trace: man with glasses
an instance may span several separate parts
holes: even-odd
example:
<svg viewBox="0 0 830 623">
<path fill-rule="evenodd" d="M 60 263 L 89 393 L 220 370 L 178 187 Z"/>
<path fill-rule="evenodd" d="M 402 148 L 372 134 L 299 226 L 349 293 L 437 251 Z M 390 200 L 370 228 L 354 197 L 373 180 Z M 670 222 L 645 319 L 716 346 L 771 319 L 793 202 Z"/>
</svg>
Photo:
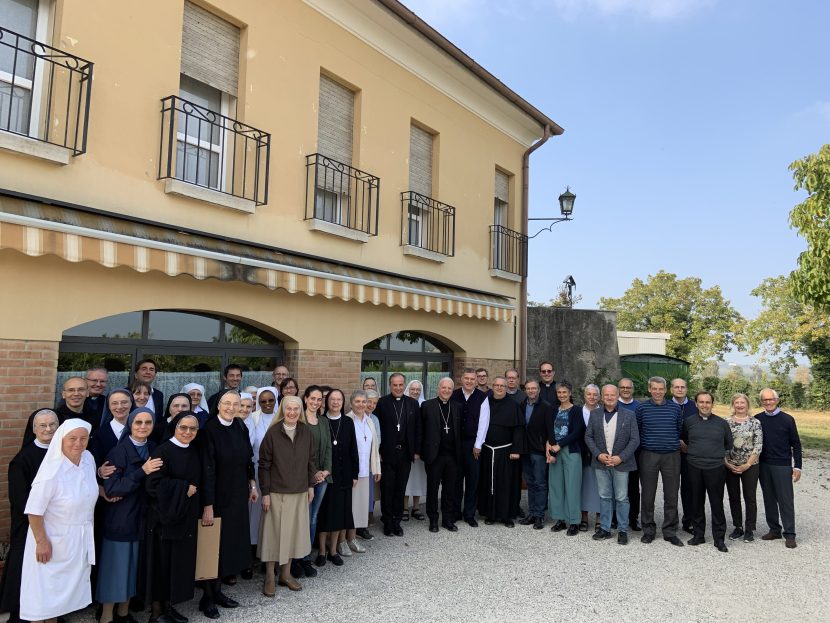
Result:
<svg viewBox="0 0 830 623">
<path fill-rule="evenodd" d="M 106 392 L 108 380 L 108 372 L 103 366 L 89 369 L 86 374 L 87 392 L 87 397 L 84 404 L 84 410 L 93 420 L 100 423 L 103 413 L 106 400 Z"/>
<path fill-rule="evenodd" d="M 527 394 L 520 388 L 518 371 L 514 368 L 510 368 L 505 371 L 504 376 L 507 382 L 507 396 L 511 398 L 520 406 L 527 398 Z"/>
<path fill-rule="evenodd" d="M 73 418 L 79 418 L 89 422 L 92 426 L 94 431 L 100 424 L 100 418 L 94 422 L 90 421 L 91 418 L 84 412 L 84 403 L 88 393 L 86 378 L 75 376 L 65 380 L 62 386 L 61 396 L 62 400 L 58 407 L 55 410 L 60 422 Z"/>
<path fill-rule="evenodd" d="M 640 513 L 640 479 L 639 474 L 640 448 L 638 447 L 635 452 L 635 461 L 637 466 L 634 470 L 629 472 L 628 481 L 629 520 L 628 524 L 631 531 L 640 531 L 641 527 L 639 519 Z M 618 409 L 627 409 L 635 413 L 640 402 L 633 397 L 634 387 L 633 379 L 624 377 L 619 380 L 617 385 L 619 393 L 618 404 Z"/>
<path fill-rule="evenodd" d="M 483 392 L 488 396 L 492 395 L 492 391 L 489 387 L 489 374 L 487 370 L 483 368 L 479 368 L 475 370 L 476 380 L 476 388 Z"/>
<path fill-rule="evenodd" d="M 794 500 L 793 484 L 800 480 L 802 467 L 802 447 L 794 418 L 778 408 L 779 398 L 777 392 L 769 388 L 765 388 L 760 393 L 761 404 L 764 410 L 755 416 L 760 421 L 763 434 L 763 446 L 759 461 L 760 467 L 759 480 L 763 495 L 766 520 L 770 531 L 760 538 L 769 541 L 784 538 L 786 547 L 791 549 L 796 547 Z"/>
<path fill-rule="evenodd" d="M 555 371 L 553 364 L 549 361 L 542 361 L 539 366 L 540 383 L 539 384 L 541 400 L 550 403 L 555 409 L 560 404 L 556 394 Z"/>
</svg>

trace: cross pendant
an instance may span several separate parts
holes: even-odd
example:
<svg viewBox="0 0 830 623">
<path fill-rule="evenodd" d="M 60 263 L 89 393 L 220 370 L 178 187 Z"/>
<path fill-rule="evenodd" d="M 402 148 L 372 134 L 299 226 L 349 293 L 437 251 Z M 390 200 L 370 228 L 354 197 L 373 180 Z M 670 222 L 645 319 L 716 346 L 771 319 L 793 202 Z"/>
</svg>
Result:
<svg viewBox="0 0 830 623">
<path fill-rule="evenodd" d="M 448 425 L 445 425 L 444 429 L 446 434 L 449 434 L 449 429 Z"/>
<path fill-rule="evenodd" d="M 397 424 L 396 427 L 397 427 L 397 431 L 400 432 L 400 428 L 401 430 L 400 424 Z"/>
<path fill-rule="evenodd" d="M 367 436 L 365 434 L 364 436 L 364 442 L 368 441 L 367 440 Z"/>
</svg>

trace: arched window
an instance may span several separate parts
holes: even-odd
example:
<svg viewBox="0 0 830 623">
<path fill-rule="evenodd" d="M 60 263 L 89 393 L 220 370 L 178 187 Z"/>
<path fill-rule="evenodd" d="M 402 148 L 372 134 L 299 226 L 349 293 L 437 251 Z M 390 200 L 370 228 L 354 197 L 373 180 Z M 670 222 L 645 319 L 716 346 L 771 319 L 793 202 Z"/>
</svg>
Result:
<svg viewBox="0 0 830 623">
<path fill-rule="evenodd" d="M 436 395 L 438 379 L 451 374 L 452 368 L 452 351 L 435 338 L 415 331 L 400 331 L 375 339 L 364 346 L 361 371 L 361 382 L 370 376 L 377 381 L 379 394 L 388 393 L 388 379 L 390 374 L 399 372 L 405 375 L 407 381 L 420 380 L 426 389 L 425 398 L 432 398 Z"/>
<path fill-rule="evenodd" d="M 125 313 L 96 320 L 73 327 L 64 332 L 60 346 L 58 365 L 57 388 L 70 376 L 83 376 L 90 367 L 105 367 L 109 372 L 108 389 L 123 387 L 130 382 L 135 363 L 147 357 L 157 362 L 159 371 L 154 385 L 167 396 L 179 392 L 186 383 L 195 382 L 204 385 L 208 396 L 221 388 L 221 371 L 228 363 L 237 363 L 243 367 L 243 385 L 263 386 L 272 384 L 271 373 L 277 362 L 282 362 L 284 351 L 282 341 L 243 323 L 208 314 L 161 310 L 151 310 Z"/>
</svg>

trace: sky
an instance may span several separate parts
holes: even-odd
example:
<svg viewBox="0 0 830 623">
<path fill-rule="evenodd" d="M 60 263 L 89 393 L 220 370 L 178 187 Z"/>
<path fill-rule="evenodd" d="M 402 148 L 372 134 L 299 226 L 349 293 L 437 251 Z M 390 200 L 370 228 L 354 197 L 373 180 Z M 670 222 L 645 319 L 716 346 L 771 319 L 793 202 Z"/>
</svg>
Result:
<svg viewBox="0 0 830 623">
<path fill-rule="evenodd" d="M 573 222 L 559 223 L 530 242 L 529 299 L 544 302 L 554 297 L 566 275 L 574 276 L 580 308 L 596 308 L 600 296 L 620 297 L 635 278 L 644 279 L 662 269 L 684 277 L 701 277 L 704 287 L 718 285 L 736 309 L 748 319 L 759 313 L 760 301 L 749 293 L 765 278 L 792 271 L 805 244 L 788 225 L 788 212 L 807 195 L 794 191 L 789 164 L 830 142 L 830 66 L 827 55 L 827 26 L 830 22 L 830 0 L 406 0 L 406 5 L 465 52 L 565 129 L 565 134 L 552 138 L 531 157 L 530 217 L 559 216 L 558 196 L 568 185 L 576 195 Z M 745 364 L 747 358 L 734 352 L 726 358 Z"/>
</svg>

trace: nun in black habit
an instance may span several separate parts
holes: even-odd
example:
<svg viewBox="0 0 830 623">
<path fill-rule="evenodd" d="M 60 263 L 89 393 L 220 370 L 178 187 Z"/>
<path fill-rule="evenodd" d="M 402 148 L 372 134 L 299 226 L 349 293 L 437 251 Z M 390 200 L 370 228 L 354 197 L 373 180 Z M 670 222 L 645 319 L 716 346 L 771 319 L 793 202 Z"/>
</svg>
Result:
<svg viewBox="0 0 830 623">
<path fill-rule="evenodd" d="M 19 623 L 21 577 L 27 532 L 29 525 L 27 516 L 24 512 L 32 483 L 45 456 L 50 442 L 59 425 L 58 417 L 52 409 L 38 409 L 31 414 L 28 423 L 28 430 L 34 435 L 34 439 L 21 450 L 10 462 L 8 468 L 8 494 L 10 505 L 11 523 L 9 549 L 7 553 L 2 581 L 0 585 L 0 612 L 9 612 L 9 623 Z"/>
</svg>

